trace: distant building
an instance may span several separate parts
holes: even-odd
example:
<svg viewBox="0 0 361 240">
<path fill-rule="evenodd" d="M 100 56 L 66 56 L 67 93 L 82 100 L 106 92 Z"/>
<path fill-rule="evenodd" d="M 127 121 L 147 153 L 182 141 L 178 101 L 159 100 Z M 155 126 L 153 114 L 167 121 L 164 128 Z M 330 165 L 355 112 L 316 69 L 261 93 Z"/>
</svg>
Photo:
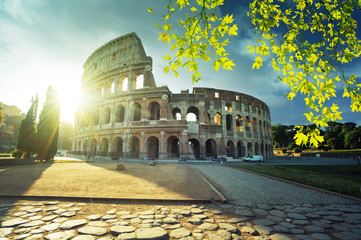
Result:
<svg viewBox="0 0 361 240">
<path fill-rule="evenodd" d="M 14 127 L 10 125 L 9 125 L 4 124 L 0 126 L 0 142 L 7 142 L 6 140 L 11 138 L 14 136 L 16 128 L 15 130 Z M 0 106 L 1 110 L 4 114 L 5 119 L 10 116 L 17 116 L 21 115 L 21 110 L 17 107 L 13 105 L 10 106 L 0 102 Z"/>
<path fill-rule="evenodd" d="M 1 102 L 0 103 L 0 107 L 3 112 L 6 118 L 6 116 L 14 116 L 21 115 L 21 110 L 17 107 L 13 105 L 10 106 L 5 104 Z"/>
<path fill-rule="evenodd" d="M 72 147 L 72 154 L 108 159 L 122 157 L 140 159 L 188 159 L 239 158 L 254 154 L 266 157 L 273 156 L 273 144 L 271 132 L 271 123 L 269 107 L 262 101 L 249 95 L 237 92 L 211 88 L 194 88 L 192 92 L 185 90 L 177 94 L 172 92 L 165 86 L 157 87 L 152 72 L 152 58 L 146 55 L 141 41 L 134 32 L 115 39 L 98 48 L 85 62 L 81 85 L 81 101 L 76 115 L 75 130 Z"/>
</svg>

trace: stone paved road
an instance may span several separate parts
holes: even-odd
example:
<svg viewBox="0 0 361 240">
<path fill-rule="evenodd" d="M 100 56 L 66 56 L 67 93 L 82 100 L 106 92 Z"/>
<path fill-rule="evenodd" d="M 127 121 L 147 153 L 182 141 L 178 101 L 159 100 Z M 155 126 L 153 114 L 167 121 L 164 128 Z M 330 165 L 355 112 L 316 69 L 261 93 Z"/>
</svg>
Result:
<svg viewBox="0 0 361 240">
<path fill-rule="evenodd" d="M 225 196 L 231 202 L 240 204 L 247 203 L 285 204 L 360 204 L 360 202 L 355 202 L 348 199 L 339 197 L 325 193 L 300 187 L 295 185 L 282 182 L 257 175 L 236 169 L 218 165 L 199 165 L 193 165 L 194 168 L 198 170 L 210 180 Z"/>
</svg>

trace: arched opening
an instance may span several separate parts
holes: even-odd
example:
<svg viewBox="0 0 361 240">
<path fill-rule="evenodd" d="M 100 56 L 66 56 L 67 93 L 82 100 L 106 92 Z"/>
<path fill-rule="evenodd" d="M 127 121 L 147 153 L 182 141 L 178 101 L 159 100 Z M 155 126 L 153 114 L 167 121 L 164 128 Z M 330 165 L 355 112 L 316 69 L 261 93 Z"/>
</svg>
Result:
<svg viewBox="0 0 361 240">
<path fill-rule="evenodd" d="M 96 139 L 92 139 L 90 148 L 90 152 L 89 156 L 91 157 L 96 156 L 97 150 L 97 143 Z"/>
<path fill-rule="evenodd" d="M 115 122 L 124 122 L 124 116 L 125 112 L 124 108 L 125 109 L 123 105 L 118 105 L 116 106 L 115 115 Z"/>
<path fill-rule="evenodd" d="M 144 75 L 142 74 L 138 76 L 137 75 L 136 82 L 136 89 L 138 89 L 143 88 L 144 84 Z"/>
<path fill-rule="evenodd" d="M 214 117 L 214 124 L 218 125 L 222 125 L 222 115 L 221 114 L 217 112 Z"/>
<path fill-rule="evenodd" d="M 129 157 L 132 158 L 139 158 L 139 139 L 136 137 L 132 137 L 130 140 L 129 153 Z"/>
<path fill-rule="evenodd" d="M 149 120 L 159 120 L 160 118 L 160 107 L 159 103 L 155 102 L 152 102 L 150 105 L 149 109 L 150 113 Z"/>
<path fill-rule="evenodd" d="M 215 140 L 213 139 L 208 139 L 206 142 L 206 157 L 216 158 L 217 156 L 217 145 Z"/>
<path fill-rule="evenodd" d="M 251 137 L 251 122 L 249 116 L 246 116 L 245 122 L 246 128 L 246 133 L 247 137 Z"/>
<path fill-rule="evenodd" d="M 243 132 L 243 122 L 242 122 L 243 120 L 241 116 L 239 115 L 237 115 L 236 120 L 236 128 L 237 132 Z"/>
<path fill-rule="evenodd" d="M 100 153 L 97 155 L 104 156 L 108 156 L 108 150 L 109 144 L 107 139 L 105 138 L 104 138 L 101 143 L 101 147 L 100 150 L 101 148 L 101 153 Z"/>
<path fill-rule="evenodd" d="M 227 131 L 233 131 L 233 120 L 232 115 L 228 114 L 226 117 L 226 127 Z"/>
<path fill-rule="evenodd" d="M 262 127 L 262 122 L 263 121 L 259 120 L 259 124 L 260 128 L 259 126 L 259 131 L 261 135 L 262 138 L 263 134 Z"/>
<path fill-rule="evenodd" d="M 118 85 L 121 86 L 121 91 L 127 91 L 128 87 L 128 77 L 126 77 L 122 79 L 122 83 Z"/>
<path fill-rule="evenodd" d="M 262 141 L 261 146 L 261 153 L 259 153 L 263 156 L 265 156 L 264 151 L 264 144 Z"/>
<path fill-rule="evenodd" d="M 263 125 L 264 127 L 264 135 L 267 136 L 268 136 L 266 127 L 266 123 L 265 121 Z"/>
<path fill-rule="evenodd" d="M 96 125 L 100 124 L 99 123 L 99 117 L 100 113 L 99 115 L 99 110 L 95 110 L 93 113 L 93 123 L 91 124 Z"/>
<path fill-rule="evenodd" d="M 252 144 L 253 143 L 248 143 L 247 146 L 247 154 L 248 156 L 253 155 Z"/>
<path fill-rule="evenodd" d="M 167 143 L 167 150 L 168 158 L 179 158 L 180 156 L 180 142 L 178 138 L 174 136 L 172 136 L 168 138 Z"/>
<path fill-rule="evenodd" d="M 258 116 L 260 119 L 262 115 L 260 109 L 258 112 Z"/>
<path fill-rule="evenodd" d="M 141 108 L 140 104 L 136 103 L 134 103 L 131 108 L 133 119 L 132 117 L 133 121 L 140 121 L 141 119 Z"/>
<path fill-rule="evenodd" d="M 110 123 L 110 116 L 111 112 L 109 107 L 108 107 L 106 108 L 105 109 L 103 115 L 103 123 L 106 124 Z"/>
<path fill-rule="evenodd" d="M 187 116 L 186 117 L 187 121 L 199 121 L 199 112 L 198 108 L 197 108 L 193 106 L 189 108 L 188 108 L 187 112 Z"/>
<path fill-rule="evenodd" d="M 260 155 L 259 150 L 259 145 L 256 141 L 255 146 L 255 155 Z"/>
<path fill-rule="evenodd" d="M 225 111 L 228 112 L 232 112 L 232 105 L 229 103 L 225 105 Z"/>
<path fill-rule="evenodd" d="M 195 159 L 199 160 L 200 158 L 200 145 L 198 140 L 196 139 L 190 139 L 188 142 L 192 152 L 195 158 Z"/>
<path fill-rule="evenodd" d="M 88 153 L 88 140 L 86 140 L 83 142 L 83 146 L 82 153 L 83 155 L 87 155 Z"/>
<path fill-rule="evenodd" d="M 227 157 L 235 157 L 234 150 L 234 145 L 233 141 L 229 140 L 227 143 Z"/>
<path fill-rule="evenodd" d="M 257 122 L 256 118 L 253 118 L 253 124 L 252 122 L 253 126 L 253 131 L 256 132 L 257 130 Z"/>
<path fill-rule="evenodd" d="M 114 94 L 115 90 L 115 83 L 113 80 L 111 83 L 110 93 L 113 94 Z"/>
<path fill-rule="evenodd" d="M 245 157 L 246 155 L 245 147 L 242 141 L 238 141 L 237 144 L 238 155 L 239 159 L 241 157 Z"/>
<path fill-rule="evenodd" d="M 159 157 L 159 139 L 157 137 L 153 136 L 152 136 L 148 138 L 147 143 L 147 151 L 149 159 L 158 159 Z"/>
<path fill-rule="evenodd" d="M 175 120 L 181 120 L 181 110 L 178 108 L 174 108 L 172 111 L 173 117 Z"/>
<path fill-rule="evenodd" d="M 115 155 L 118 157 L 122 157 L 123 155 L 123 142 L 122 138 L 118 137 L 115 140 Z"/>
</svg>

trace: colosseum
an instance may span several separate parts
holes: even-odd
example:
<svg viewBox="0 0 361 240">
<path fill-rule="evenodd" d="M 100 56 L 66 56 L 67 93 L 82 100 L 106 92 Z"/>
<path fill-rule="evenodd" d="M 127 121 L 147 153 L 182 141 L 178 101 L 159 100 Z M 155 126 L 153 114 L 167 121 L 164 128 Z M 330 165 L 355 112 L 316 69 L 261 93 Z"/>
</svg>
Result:
<svg viewBox="0 0 361 240">
<path fill-rule="evenodd" d="M 75 130 L 72 147 L 72 154 L 103 159 L 157 159 L 184 160 L 237 159 L 254 154 L 269 157 L 273 154 L 270 113 L 268 106 L 260 100 L 242 93 L 212 88 L 194 88 L 193 91 L 183 90 L 179 93 L 172 93 L 167 86 L 157 87 L 152 72 L 152 58 L 146 55 L 141 41 L 134 32 L 115 39 L 105 44 L 92 53 L 83 66 L 84 70 L 81 83 L 79 107 L 75 115 Z"/>
</svg>

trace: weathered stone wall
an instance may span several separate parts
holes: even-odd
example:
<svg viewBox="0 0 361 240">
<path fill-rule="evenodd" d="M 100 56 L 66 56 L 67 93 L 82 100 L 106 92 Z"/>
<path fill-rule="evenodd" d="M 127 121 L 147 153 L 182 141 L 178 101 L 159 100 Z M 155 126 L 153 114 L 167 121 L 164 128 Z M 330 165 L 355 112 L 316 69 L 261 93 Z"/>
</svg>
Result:
<svg viewBox="0 0 361 240">
<path fill-rule="evenodd" d="M 120 157 L 146 159 L 205 159 L 227 157 L 240 158 L 250 154 L 261 154 L 267 157 L 272 155 L 272 143 L 270 114 L 269 109 L 265 103 L 251 96 L 245 94 L 217 89 L 205 88 L 194 88 L 192 93 L 183 90 L 180 94 L 174 94 L 166 87 L 157 87 L 152 73 L 152 59 L 146 55 L 142 44 L 135 32 L 112 40 L 98 49 L 89 57 L 84 65 L 84 73 L 82 77 L 81 100 L 76 116 L 75 133 L 73 140 L 72 153 L 78 155 L 83 155 L 87 157 L 110 158 L 118 159 Z"/>
</svg>

